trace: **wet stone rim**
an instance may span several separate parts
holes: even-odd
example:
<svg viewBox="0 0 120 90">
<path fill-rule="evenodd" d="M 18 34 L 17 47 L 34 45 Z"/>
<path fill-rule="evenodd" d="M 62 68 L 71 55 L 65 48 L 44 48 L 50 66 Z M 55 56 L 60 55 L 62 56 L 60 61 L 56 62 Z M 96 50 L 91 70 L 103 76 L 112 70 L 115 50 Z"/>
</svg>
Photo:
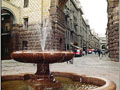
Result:
<svg viewBox="0 0 120 90">
<path fill-rule="evenodd" d="M 101 86 L 95 89 L 91 89 L 94 90 L 116 90 L 116 86 L 114 82 L 111 81 L 104 78 L 98 77 L 94 77 L 90 76 L 80 75 L 73 73 L 58 72 L 53 72 L 51 73 L 55 76 L 60 76 L 70 78 L 74 81 L 79 81 L 83 83 L 95 84 L 96 85 Z M 16 75 L 6 75 L 2 76 L 2 81 L 6 81 L 17 80 L 25 80 L 25 78 L 26 74 L 18 74 Z M 29 76 L 32 75 L 33 77 L 33 74 L 29 74 Z M 29 79 L 29 77 L 26 78 Z"/>
<path fill-rule="evenodd" d="M 15 60 L 20 62 L 29 63 L 51 63 L 60 62 L 64 62 L 69 60 L 73 58 L 74 56 L 73 52 L 71 51 L 42 51 L 44 52 L 40 51 L 33 51 L 35 50 L 31 51 L 29 50 L 27 51 L 16 51 L 11 54 L 11 57 Z"/>
</svg>

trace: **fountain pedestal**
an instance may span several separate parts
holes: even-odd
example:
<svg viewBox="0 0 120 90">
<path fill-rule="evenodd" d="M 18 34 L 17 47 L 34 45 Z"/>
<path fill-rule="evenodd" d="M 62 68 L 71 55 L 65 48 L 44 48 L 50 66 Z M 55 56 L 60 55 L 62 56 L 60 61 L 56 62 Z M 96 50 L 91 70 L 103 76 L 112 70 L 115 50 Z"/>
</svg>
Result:
<svg viewBox="0 0 120 90">
<path fill-rule="evenodd" d="M 37 72 L 34 74 L 39 75 L 50 75 L 49 64 L 47 63 L 37 63 Z"/>
<path fill-rule="evenodd" d="M 50 73 L 49 64 L 51 63 L 62 62 L 67 61 L 72 59 L 74 55 L 73 52 L 69 51 L 46 51 L 42 52 L 38 51 L 15 51 L 17 52 L 13 52 L 11 55 L 13 59 L 20 62 L 29 63 L 37 63 L 37 70 L 35 74 L 33 75 L 28 74 L 24 75 L 24 79 L 28 81 L 26 82 L 30 84 L 28 85 L 30 85 L 36 90 L 45 90 L 43 89 L 47 90 L 45 89 L 56 90 L 61 90 L 61 83 L 55 80 L 54 76 Z"/>
<path fill-rule="evenodd" d="M 37 70 L 35 74 L 34 75 L 28 74 L 27 74 L 24 76 L 26 80 L 27 79 L 32 79 L 32 81 L 37 81 L 37 82 L 41 81 L 45 81 L 49 82 L 47 81 L 54 82 L 56 81 L 55 78 L 54 78 L 52 73 L 50 73 L 49 66 L 49 64 L 39 63 L 37 65 Z"/>
</svg>

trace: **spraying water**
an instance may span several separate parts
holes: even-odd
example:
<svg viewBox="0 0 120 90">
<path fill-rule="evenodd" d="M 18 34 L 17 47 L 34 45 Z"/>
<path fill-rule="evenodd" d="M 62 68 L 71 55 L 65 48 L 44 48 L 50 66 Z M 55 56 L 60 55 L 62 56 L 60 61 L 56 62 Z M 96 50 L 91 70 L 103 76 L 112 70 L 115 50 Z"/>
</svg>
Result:
<svg viewBox="0 0 120 90">
<path fill-rule="evenodd" d="M 49 28 L 47 19 L 44 20 L 46 21 L 43 21 L 42 29 L 40 30 L 41 34 L 40 33 L 41 46 L 43 52 L 45 48 L 45 43 L 48 33 L 48 28 Z"/>
<path fill-rule="evenodd" d="M 53 49 L 53 38 L 52 40 L 53 36 L 53 32 L 51 22 L 49 18 L 45 18 L 41 24 L 36 25 L 36 29 L 38 30 L 40 42 L 41 47 L 42 51 L 45 51 L 45 47 L 47 50 L 52 49 Z M 47 43 L 46 44 L 47 38 L 48 36 L 49 38 L 47 39 L 49 39 Z"/>
</svg>

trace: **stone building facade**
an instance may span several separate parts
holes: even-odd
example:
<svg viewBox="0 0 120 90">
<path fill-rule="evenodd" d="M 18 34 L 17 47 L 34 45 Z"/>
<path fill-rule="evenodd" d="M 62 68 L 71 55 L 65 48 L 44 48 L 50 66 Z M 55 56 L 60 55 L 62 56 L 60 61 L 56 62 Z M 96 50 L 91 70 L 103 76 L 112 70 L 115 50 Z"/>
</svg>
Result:
<svg viewBox="0 0 120 90">
<path fill-rule="evenodd" d="M 84 14 L 81 8 L 80 2 L 77 0 L 68 0 L 65 6 L 64 12 L 65 14 L 66 34 L 65 40 L 66 38 L 65 44 L 66 42 L 66 48 L 67 50 L 71 49 L 72 45 L 73 47 L 76 46 L 80 48 L 84 48 L 84 47 L 89 49 L 93 49 L 98 48 L 100 47 L 99 43 L 99 39 L 97 35 L 91 32 L 93 31 L 90 28 L 90 24 L 89 26 L 88 19 L 87 21 L 84 17 Z"/>
<path fill-rule="evenodd" d="M 89 39 L 89 44 L 88 48 L 93 49 L 101 48 L 100 47 L 100 39 L 97 33 L 93 32 L 95 31 L 91 29 L 89 31 L 89 37 L 88 41 Z"/>
<path fill-rule="evenodd" d="M 64 4 L 65 5 L 67 0 L 2 0 L 2 15 L 1 13 L 2 21 L 2 58 L 8 56 L 10 56 L 10 54 L 12 51 L 21 50 L 42 50 L 41 43 L 42 41 L 43 43 L 43 39 L 41 39 L 41 31 L 43 30 L 45 31 L 47 27 L 48 28 L 46 32 L 48 33 L 47 38 L 45 45 L 45 49 L 64 50 L 65 50 L 65 25 L 64 20 L 65 22 L 65 16 L 63 12 L 64 8 Z"/>
<path fill-rule="evenodd" d="M 115 61 L 119 61 L 119 13 L 118 15 L 119 11 L 119 0 L 107 0 L 108 4 L 108 8 L 107 13 L 108 11 L 108 21 L 107 28 L 108 42 L 109 56 L 111 59 L 111 60 Z"/>
<path fill-rule="evenodd" d="M 80 5 L 78 4 L 80 3 L 75 0 L 68 0 L 65 6 L 64 12 L 65 14 L 65 20 L 66 24 L 65 22 L 66 26 L 66 49 L 68 50 L 73 49 L 73 46 L 76 46 L 81 47 L 81 43 L 80 42 L 82 38 L 81 37 L 81 31 L 80 33 L 81 27 L 81 21 L 82 15 L 83 13 L 81 9 L 78 5 Z"/>
<path fill-rule="evenodd" d="M 8 56 L 10 56 L 10 53 L 17 50 L 43 50 L 45 47 L 45 50 L 72 50 L 74 46 L 76 46 L 82 48 L 84 47 L 89 48 L 93 46 L 91 42 L 89 41 L 94 41 L 91 33 L 90 27 L 87 22 L 83 17 L 83 13 L 80 4 L 81 3 L 77 0 L 2 0 L 2 15 L 1 13 L 2 21 L 2 58 Z M 41 36 L 45 33 L 46 39 L 47 37 L 46 42 L 44 37 Z"/>
<path fill-rule="evenodd" d="M 83 47 L 86 47 L 87 49 L 87 38 L 88 30 L 87 26 L 88 26 L 85 19 L 83 17 L 82 20 L 82 35 L 83 39 L 82 40 L 83 44 L 82 42 Z"/>
<path fill-rule="evenodd" d="M 88 39 L 88 48 L 91 49 L 92 47 L 92 34 L 90 28 L 88 31 L 88 36 L 89 34 Z"/>
<path fill-rule="evenodd" d="M 93 49 L 101 48 L 100 47 L 100 38 L 98 36 L 94 35 L 94 48 Z"/>
<path fill-rule="evenodd" d="M 78 0 L 68 0 L 65 6 L 64 13 L 65 13 L 66 29 L 66 48 L 67 50 L 72 49 L 72 47 L 76 46 L 80 48 L 87 47 L 85 48 L 90 48 L 88 47 L 90 43 L 88 42 L 90 42 L 89 39 L 90 26 L 88 25 L 87 20 L 85 20 L 83 16 L 83 12 L 81 8 L 80 3 Z"/>
</svg>

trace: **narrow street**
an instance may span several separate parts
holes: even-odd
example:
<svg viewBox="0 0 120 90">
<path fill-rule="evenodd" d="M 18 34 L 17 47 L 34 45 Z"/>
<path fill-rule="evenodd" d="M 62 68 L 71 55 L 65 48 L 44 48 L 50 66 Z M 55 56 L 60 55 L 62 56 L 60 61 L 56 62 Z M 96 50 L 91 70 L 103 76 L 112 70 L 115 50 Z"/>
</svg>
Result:
<svg viewBox="0 0 120 90">
<path fill-rule="evenodd" d="M 119 63 L 117 62 L 110 61 L 108 57 L 107 56 L 103 56 L 102 59 L 99 58 L 97 54 L 96 55 L 94 54 L 88 54 L 87 56 L 79 57 L 74 58 L 74 60 L 73 64 L 66 64 L 68 63 L 57 64 L 59 63 L 51 65 L 51 70 L 54 71 L 69 72 L 71 72 L 83 75 L 92 76 L 103 77 L 113 81 L 117 84 L 117 88 L 119 84 Z M 117 90 L 119 90 L 118 88 Z"/>
<path fill-rule="evenodd" d="M 96 53 L 96 55 L 95 56 L 94 52 L 93 54 L 89 54 L 86 56 L 87 55 L 80 57 L 75 57 L 73 63 L 73 64 L 68 63 L 68 65 L 66 62 L 62 63 L 55 63 L 50 65 L 50 69 L 51 71 L 68 72 L 76 73 L 82 75 L 92 76 L 103 77 L 113 81 L 117 84 L 117 88 L 119 84 L 119 63 L 117 62 L 110 61 L 108 57 L 107 56 L 103 56 L 101 60 Z M 36 71 L 36 65 L 32 64 L 24 63 L 17 62 L 13 60 L 4 60 L 6 61 L 2 61 L 2 75 L 16 74 L 21 73 L 35 73 Z M 118 88 L 116 89 L 118 90 Z"/>
</svg>

